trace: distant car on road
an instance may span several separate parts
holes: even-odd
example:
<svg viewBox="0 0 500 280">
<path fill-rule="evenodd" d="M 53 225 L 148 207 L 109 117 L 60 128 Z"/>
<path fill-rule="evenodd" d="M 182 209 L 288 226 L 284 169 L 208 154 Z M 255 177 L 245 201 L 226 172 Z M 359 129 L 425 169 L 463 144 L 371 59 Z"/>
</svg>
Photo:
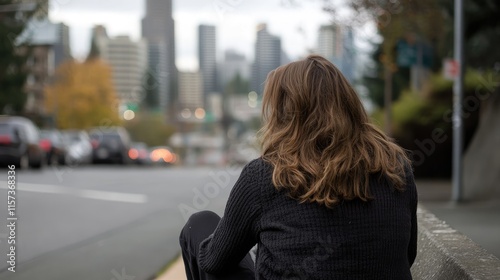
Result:
<svg viewBox="0 0 500 280">
<path fill-rule="evenodd" d="M 62 165 L 66 164 L 67 160 L 67 145 L 60 131 L 54 129 L 49 130 L 41 130 L 40 137 L 40 145 L 44 150 L 46 154 L 46 160 L 49 165 L 54 165 L 58 164 Z"/>
<path fill-rule="evenodd" d="M 141 164 L 146 164 L 151 162 L 149 158 L 149 153 L 148 148 L 146 144 L 142 142 L 135 142 L 131 144 L 131 147 L 128 153 L 129 157 L 134 163 Z"/>
<path fill-rule="evenodd" d="M 111 127 L 109 128 L 94 128 L 89 133 L 93 150 L 92 157 L 93 163 L 113 163 L 126 164 L 130 162 L 128 154 L 131 146 L 131 142 L 129 134 L 123 127 Z"/>
<path fill-rule="evenodd" d="M 67 157 L 68 163 L 73 165 L 78 164 L 88 164 L 92 162 L 92 154 L 93 150 L 90 138 L 87 132 L 82 130 L 70 130 L 64 131 L 62 133 L 66 143 L 67 143 Z"/>
<path fill-rule="evenodd" d="M 32 168 L 41 168 L 44 162 L 45 154 L 39 143 L 39 130 L 30 120 L 23 117 L 4 116 L 0 116 L 0 162 L 1 166 L 14 165 L 21 168 L 27 168 L 28 166 Z"/>
</svg>

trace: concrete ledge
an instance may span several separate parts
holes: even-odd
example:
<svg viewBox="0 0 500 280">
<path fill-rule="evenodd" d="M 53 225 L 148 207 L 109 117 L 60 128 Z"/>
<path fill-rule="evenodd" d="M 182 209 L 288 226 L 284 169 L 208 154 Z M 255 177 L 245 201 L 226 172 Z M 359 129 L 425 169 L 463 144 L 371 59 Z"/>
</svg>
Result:
<svg viewBox="0 0 500 280">
<path fill-rule="evenodd" d="M 412 274 L 414 279 L 427 279 L 450 280 L 463 279 L 480 280 L 478 279 L 496 280 L 500 279 L 500 260 L 476 244 L 470 239 L 452 228 L 424 208 L 419 206 L 417 213 L 419 231 L 418 238 L 418 249 L 417 258 L 412 268 Z"/>
</svg>

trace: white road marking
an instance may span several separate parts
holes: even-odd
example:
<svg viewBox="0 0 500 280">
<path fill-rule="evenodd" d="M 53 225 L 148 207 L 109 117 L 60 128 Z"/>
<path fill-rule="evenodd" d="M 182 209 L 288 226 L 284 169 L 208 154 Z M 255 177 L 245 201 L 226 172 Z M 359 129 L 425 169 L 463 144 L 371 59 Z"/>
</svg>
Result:
<svg viewBox="0 0 500 280">
<path fill-rule="evenodd" d="M 36 184 L 24 183 L 16 183 L 16 189 L 22 191 L 56 194 L 64 194 L 90 199 L 101 200 L 118 202 L 137 203 L 146 203 L 148 200 L 147 196 L 143 194 L 127 193 L 114 192 L 95 190 L 79 189 L 60 186 L 54 185 Z M 6 181 L 0 181 L 0 189 L 8 189 Z"/>
</svg>

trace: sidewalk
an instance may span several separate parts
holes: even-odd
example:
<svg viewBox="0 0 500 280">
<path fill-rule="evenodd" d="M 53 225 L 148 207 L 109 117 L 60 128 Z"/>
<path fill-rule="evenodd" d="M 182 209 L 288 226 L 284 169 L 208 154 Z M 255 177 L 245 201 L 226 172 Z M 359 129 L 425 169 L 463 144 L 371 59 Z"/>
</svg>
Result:
<svg viewBox="0 0 500 280">
<path fill-rule="evenodd" d="M 185 280 L 187 279 L 185 274 L 184 265 L 181 257 L 179 257 L 165 273 L 156 279 L 157 280 Z"/>
<path fill-rule="evenodd" d="M 500 197 L 498 193 L 494 194 L 488 199 L 484 200 L 456 203 L 451 202 L 451 181 L 421 180 L 416 182 L 419 195 L 419 203 L 428 209 L 432 213 L 458 231 L 467 236 L 490 253 L 500 258 Z"/>
<path fill-rule="evenodd" d="M 424 180 L 417 181 L 417 185 L 419 196 L 419 203 L 425 207 L 439 218 L 447 223 L 453 228 L 466 235 L 482 247 L 500 259 L 500 197 L 492 197 L 488 200 L 463 203 L 457 204 L 450 202 L 451 194 L 451 185 L 450 181 L 442 180 Z M 178 258 L 167 272 L 155 280 L 186 280 L 182 258 Z"/>
</svg>

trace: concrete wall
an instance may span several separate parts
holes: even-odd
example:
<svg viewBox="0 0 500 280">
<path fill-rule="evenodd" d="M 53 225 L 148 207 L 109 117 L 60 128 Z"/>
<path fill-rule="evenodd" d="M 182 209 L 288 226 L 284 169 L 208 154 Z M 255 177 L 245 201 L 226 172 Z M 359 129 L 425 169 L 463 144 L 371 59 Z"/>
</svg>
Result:
<svg viewBox="0 0 500 280">
<path fill-rule="evenodd" d="M 491 93 L 487 91 L 487 87 L 483 88 L 478 88 L 475 94 L 481 93 L 480 97 L 485 96 L 481 99 L 488 97 L 482 103 L 483 108 L 481 113 L 479 126 L 464 156 L 463 169 L 464 186 L 463 193 L 463 199 L 468 200 L 483 199 L 491 197 L 493 195 L 500 196 L 500 167 L 500 90 Z"/>
<path fill-rule="evenodd" d="M 420 206 L 418 210 L 418 219 L 419 233 L 417 259 L 412 267 L 412 274 L 414 279 L 451 280 L 469 279 L 478 280 L 496 280 L 500 279 L 500 260 L 480 247 L 467 237 L 453 229 L 444 222 L 438 219 L 424 208 Z"/>
</svg>

